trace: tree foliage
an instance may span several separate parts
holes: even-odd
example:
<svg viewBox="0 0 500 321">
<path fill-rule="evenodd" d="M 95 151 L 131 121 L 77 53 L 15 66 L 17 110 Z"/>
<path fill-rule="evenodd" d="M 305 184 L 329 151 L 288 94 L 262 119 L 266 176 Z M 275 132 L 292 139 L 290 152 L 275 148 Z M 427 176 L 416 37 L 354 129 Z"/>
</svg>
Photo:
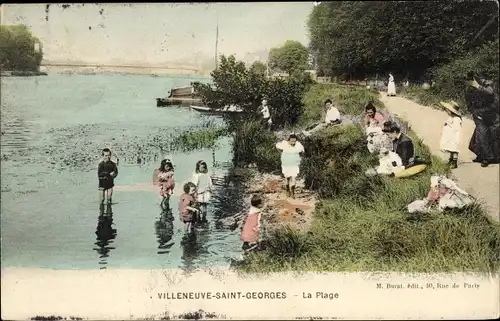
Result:
<svg viewBox="0 0 500 321">
<path fill-rule="evenodd" d="M 264 76 L 265 75 L 266 75 L 267 68 L 265 64 L 263 62 L 259 61 L 255 61 L 251 66 L 249 72 L 255 74 Z"/>
<path fill-rule="evenodd" d="M 449 63 L 429 71 L 430 74 L 436 82 L 435 88 L 439 91 L 439 95 L 448 98 L 464 102 L 464 95 L 466 84 L 466 74 L 470 71 L 482 72 L 488 79 L 493 80 L 498 87 L 499 81 L 499 72 L 498 67 L 500 62 L 499 55 L 499 40 L 497 39 L 483 45 L 476 50 L 468 53 L 463 56 L 456 59 Z"/>
<path fill-rule="evenodd" d="M 233 55 L 226 57 L 222 54 L 218 68 L 211 73 L 213 84 L 194 83 L 195 90 L 202 98 L 204 103 L 209 107 L 216 108 L 234 104 L 242 107 L 245 111 L 241 117 L 228 117 L 230 131 L 238 127 L 237 122 L 246 121 L 250 118 L 258 118 L 257 110 L 261 103 L 262 98 L 266 96 L 270 106 L 274 124 L 281 126 L 295 123 L 302 112 L 303 108 L 301 99 L 303 94 L 312 82 L 309 75 L 303 73 L 284 79 L 267 78 L 263 73 L 255 71 L 260 67 L 252 66 L 249 71 L 242 61 L 237 61 Z"/>
<path fill-rule="evenodd" d="M 286 72 L 290 75 L 293 73 L 298 73 L 302 72 L 307 69 L 308 63 L 309 53 L 307 48 L 299 42 L 291 40 L 287 40 L 282 47 L 278 47 L 272 48 L 269 53 L 269 64 L 271 69 Z"/>
<path fill-rule="evenodd" d="M 308 21 L 308 27 L 310 34 L 310 50 L 316 54 L 319 71 L 332 75 L 350 74 L 355 77 L 362 77 L 380 72 L 392 72 L 397 75 L 409 74 L 413 76 L 419 76 L 428 68 L 449 62 L 456 57 L 462 56 L 472 48 L 498 38 L 498 19 L 486 29 L 480 36 L 475 39 L 476 35 L 498 11 L 497 4 L 492 1 L 455 1 L 343 1 L 323 3 L 313 8 Z"/>
<path fill-rule="evenodd" d="M 0 69 L 5 70 L 34 71 L 38 70 L 43 58 L 43 53 L 40 46 L 40 51 L 35 51 L 35 43 L 40 43 L 39 39 L 33 36 L 25 25 L 0 25 Z"/>
</svg>

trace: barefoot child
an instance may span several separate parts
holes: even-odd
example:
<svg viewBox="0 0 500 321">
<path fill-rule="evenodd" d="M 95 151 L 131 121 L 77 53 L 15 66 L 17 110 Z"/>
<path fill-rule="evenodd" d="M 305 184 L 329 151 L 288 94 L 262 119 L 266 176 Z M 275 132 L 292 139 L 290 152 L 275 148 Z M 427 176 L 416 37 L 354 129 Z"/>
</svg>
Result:
<svg viewBox="0 0 500 321">
<path fill-rule="evenodd" d="M 106 197 L 107 199 L 107 203 L 110 204 L 113 192 L 114 180 L 118 174 L 118 169 L 116 163 L 110 160 L 112 154 L 109 148 L 104 148 L 102 151 L 103 160 L 99 163 L 98 168 L 98 173 L 99 187 L 98 185 L 99 193 L 99 203 L 103 204 Z"/>
<path fill-rule="evenodd" d="M 304 148 L 302 144 L 297 141 L 297 136 L 294 134 L 289 135 L 287 142 L 284 140 L 276 144 L 277 149 L 281 150 L 281 166 L 283 175 L 287 181 L 287 185 L 286 185 L 288 197 L 295 198 L 295 191 L 296 179 L 300 172 L 300 164 L 302 156 L 304 152 Z"/>
<path fill-rule="evenodd" d="M 173 190 L 175 186 L 173 168 L 173 164 L 168 160 L 164 159 L 161 163 L 160 167 L 158 171 L 158 183 L 160 187 L 159 191 L 160 195 L 163 199 L 162 200 L 162 207 L 164 206 L 164 202 L 169 199 L 172 194 L 173 194 Z"/>
<path fill-rule="evenodd" d="M 189 182 L 184 185 L 183 189 L 184 193 L 180 196 L 179 207 L 180 218 L 184 225 L 184 232 L 188 231 L 192 226 L 196 219 L 196 213 L 200 211 L 195 207 L 195 199 L 196 187 L 193 183 Z"/>
<path fill-rule="evenodd" d="M 261 214 L 261 210 L 263 203 L 262 198 L 258 195 L 253 195 L 251 202 L 251 207 L 245 219 L 245 222 L 242 229 L 241 239 L 243 242 L 242 250 L 247 251 L 254 249 L 259 245 L 260 241 Z"/>
<path fill-rule="evenodd" d="M 460 145 L 460 137 L 462 122 L 461 114 L 459 110 L 459 105 L 453 101 L 448 102 L 440 102 L 440 106 L 444 107 L 449 117 L 443 125 L 442 134 L 440 142 L 440 148 L 442 151 L 450 153 L 448 165 L 452 170 L 458 167 L 458 156 Z"/>
<path fill-rule="evenodd" d="M 210 201 L 211 197 L 211 193 L 213 188 L 213 184 L 212 179 L 208 171 L 208 168 L 206 162 L 201 160 L 196 163 L 195 172 L 192 178 L 192 183 L 196 186 L 197 192 L 197 202 L 202 206 L 203 212 L 203 216 L 201 219 L 202 222 L 206 221 L 206 216 L 207 206 Z"/>
</svg>

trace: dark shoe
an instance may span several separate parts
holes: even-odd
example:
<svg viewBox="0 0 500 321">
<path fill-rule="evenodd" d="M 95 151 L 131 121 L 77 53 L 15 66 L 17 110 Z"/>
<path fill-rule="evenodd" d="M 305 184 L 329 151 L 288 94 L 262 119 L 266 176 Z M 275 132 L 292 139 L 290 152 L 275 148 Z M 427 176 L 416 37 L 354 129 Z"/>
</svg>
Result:
<svg viewBox="0 0 500 321">
<path fill-rule="evenodd" d="M 482 161 L 481 166 L 482 167 L 488 167 L 490 163 L 487 161 Z"/>
<path fill-rule="evenodd" d="M 292 187 L 291 190 L 290 196 L 293 198 L 295 198 L 295 187 Z"/>
<path fill-rule="evenodd" d="M 484 161 L 481 159 L 476 157 L 473 161 L 473 162 L 477 163 L 481 163 Z"/>
<path fill-rule="evenodd" d="M 450 169 L 456 169 L 458 166 L 458 161 L 456 160 L 451 160 L 449 164 Z"/>
</svg>

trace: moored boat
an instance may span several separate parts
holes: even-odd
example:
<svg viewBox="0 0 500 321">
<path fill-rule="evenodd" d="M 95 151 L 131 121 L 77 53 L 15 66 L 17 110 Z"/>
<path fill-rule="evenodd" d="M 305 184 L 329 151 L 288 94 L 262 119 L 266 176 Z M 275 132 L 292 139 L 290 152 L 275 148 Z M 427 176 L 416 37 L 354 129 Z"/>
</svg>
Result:
<svg viewBox="0 0 500 321">
<path fill-rule="evenodd" d="M 229 113 L 240 113 L 244 111 L 242 108 L 236 105 L 229 105 L 225 106 L 222 108 L 212 108 L 205 106 L 198 106 L 190 105 L 190 108 L 196 111 L 203 113 L 212 113 L 216 114 Z"/>
</svg>

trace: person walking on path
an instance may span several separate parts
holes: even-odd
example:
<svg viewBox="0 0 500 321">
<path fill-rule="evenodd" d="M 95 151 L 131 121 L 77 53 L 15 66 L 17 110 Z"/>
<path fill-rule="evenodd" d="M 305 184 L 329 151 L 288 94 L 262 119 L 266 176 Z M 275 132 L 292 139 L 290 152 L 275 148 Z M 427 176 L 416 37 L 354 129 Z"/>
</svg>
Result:
<svg viewBox="0 0 500 321">
<path fill-rule="evenodd" d="M 440 149 L 445 152 L 450 153 L 448 165 L 452 170 L 458 167 L 458 157 L 460 145 L 460 137 L 462 125 L 462 121 L 461 114 L 459 110 L 459 106 L 455 101 L 445 102 L 441 101 L 440 105 L 445 108 L 447 113 L 448 113 L 449 117 L 444 124 L 442 129 L 442 133 L 440 143 Z"/>
<path fill-rule="evenodd" d="M 465 99 L 467 108 L 472 115 L 476 127 L 469 143 L 469 148 L 476 156 L 475 162 L 480 162 L 482 167 L 486 167 L 490 164 L 494 164 L 499 163 L 500 159 L 500 119 L 498 103 L 498 96 L 493 87 L 492 81 L 486 80 L 483 76 L 470 72 L 467 76 L 469 82 L 465 92 Z"/>
<path fill-rule="evenodd" d="M 288 138 L 288 140 L 284 140 L 276 144 L 276 148 L 282 151 L 281 156 L 281 161 L 282 175 L 286 178 L 287 182 L 286 188 L 288 197 L 295 198 L 295 191 L 296 179 L 299 174 L 300 170 L 299 168 L 301 160 L 301 156 L 305 152 L 303 145 L 297 141 L 297 137 L 295 134 L 291 134 Z"/>
<path fill-rule="evenodd" d="M 389 73 L 388 88 L 387 95 L 390 96 L 396 96 L 396 87 L 394 78 L 392 74 L 393 73 Z"/>
</svg>

